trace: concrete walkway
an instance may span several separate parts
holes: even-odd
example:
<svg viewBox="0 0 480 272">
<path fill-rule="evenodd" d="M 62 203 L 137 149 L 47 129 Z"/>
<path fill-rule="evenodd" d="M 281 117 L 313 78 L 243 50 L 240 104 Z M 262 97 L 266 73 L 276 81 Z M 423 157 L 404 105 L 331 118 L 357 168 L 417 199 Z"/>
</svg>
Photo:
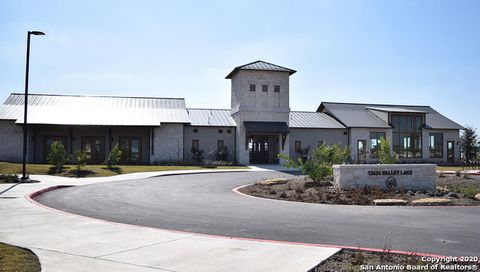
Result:
<svg viewBox="0 0 480 272">
<path fill-rule="evenodd" d="M 66 213 L 44 207 L 29 201 L 25 196 L 35 191 L 58 185 L 80 185 L 101 182 L 135 179 L 161 175 L 186 173 L 240 171 L 238 170 L 191 170 L 189 171 L 172 171 L 139 173 L 100 178 L 89 178 L 79 179 L 45 176 L 31 176 L 32 179 L 40 180 L 40 183 L 13 185 L 9 184 L 0 184 L 0 227 L 0 241 L 32 249 L 38 256 L 41 262 L 43 271 L 306 271 L 339 250 L 336 248 L 316 247 L 296 244 L 278 243 L 202 235 L 191 233 L 184 233 L 108 222 Z"/>
</svg>

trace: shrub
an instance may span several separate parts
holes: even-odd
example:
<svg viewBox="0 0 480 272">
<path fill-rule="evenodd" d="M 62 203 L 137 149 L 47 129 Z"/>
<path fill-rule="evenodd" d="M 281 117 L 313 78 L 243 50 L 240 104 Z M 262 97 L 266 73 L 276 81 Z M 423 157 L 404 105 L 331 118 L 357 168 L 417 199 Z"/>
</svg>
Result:
<svg viewBox="0 0 480 272">
<path fill-rule="evenodd" d="M 350 152 L 348 147 L 342 148 L 339 145 L 335 144 L 330 146 L 328 145 L 321 145 L 316 148 L 312 153 L 309 160 L 304 162 L 300 157 L 296 163 L 294 160 L 283 154 L 279 154 L 278 157 L 286 161 L 287 162 L 283 165 L 288 168 L 295 168 L 299 169 L 303 174 L 307 174 L 312 180 L 317 182 L 322 180 L 333 173 L 332 168 L 332 164 L 342 164 L 347 162 Z"/>
<path fill-rule="evenodd" d="M 85 151 L 83 150 L 76 150 L 75 153 L 76 172 L 77 176 L 79 176 L 82 169 L 86 164 L 87 162 L 87 155 Z"/>
<path fill-rule="evenodd" d="M 0 180 L 1 180 L 5 183 L 18 183 L 20 179 L 19 178 L 16 174 L 0 174 Z"/>
<path fill-rule="evenodd" d="M 393 164 L 397 163 L 398 159 L 398 154 L 395 154 L 397 153 L 391 151 L 391 140 L 389 139 L 384 139 L 383 137 L 379 140 L 378 149 L 376 152 L 377 156 L 378 156 L 379 160 L 378 159 L 379 164 Z"/>
<path fill-rule="evenodd" d="M 62 143 L 58 141 L 54 141 L 51 145 L 50 147 L 50 151 L 47 157 L 48 162 L 56 168 L 58 174 L 65 164 L 68 158 L 68 155 L 63 144 Z"/>
<path fill-rule="evenodd" d="M 215 152 L 215 156 L 217 161 L 227 161 L 228 159 L 228 157 L 229 151 L 228 151 L 226 146 L 223 146 L 220 150 L 216 150 Z"/>
<path fill-rule="evenodd" d="M 456 170 L 455 172 L 455 176 L 458 177 L 462 176 L 461 175 L 461 171 L 460 170 Z"/>
<path fill-rule="evenodd" d="M 309 150 L 310 150 L 310 146 L 307 147 L 303 149 L 300 149 L 299 153 L 298 151 L 297 153 L 299 154 L 302 161 L 305 162 L 308 160 Z"/>
<path fill-rule="evenodd" d="M 117 165 L 120 161 L 121 159 L 122 152 L 120 149 L 118 144 L 116 144 L 112 149 L 109 154 L 106 161 L 105 162 L 105 166 L 106 164 L 108 168 L 111 169 Z"/>
<path fill-rule="evenodd" d="M 192 156 L 192 160 L 198 164 L 201 164 L 203 160 L 203 156 L 204 152 L 203 150 L 199 150 L 192 147 L 191 151 L 190 152 Z"/>
</svg>

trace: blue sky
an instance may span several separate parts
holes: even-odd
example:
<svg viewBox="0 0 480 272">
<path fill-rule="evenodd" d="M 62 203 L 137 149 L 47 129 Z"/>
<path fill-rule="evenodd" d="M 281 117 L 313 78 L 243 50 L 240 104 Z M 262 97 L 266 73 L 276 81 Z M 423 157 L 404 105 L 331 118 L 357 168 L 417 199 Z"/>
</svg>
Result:
<svg viewBox="0 0 480 272">
<path fill-rule="evenodd" d="M 230 82 L 223 78 L 236 66 L 260 59 L 291 68 L 299 71 L 291 77 L 290 96 L 292 110 L 316 110 L 321 101 L 360 102 L 429 105 L 461 124 L 480 127 L 479 108 L 480 102 L 480 1 L 445 1 L 439 0 L 423 1 L 164 1 L 14 1 L 0 0 L 0 99 L 4 100 L 11 91 L 24 91 L 26 30 L 42 30 L 47 36 L 32 37 L 30 77 L 30 92 L 74 94 L 97 94 L 170 97 L 185 97 L 188 107 L 230 108 Z"/>
</svg>

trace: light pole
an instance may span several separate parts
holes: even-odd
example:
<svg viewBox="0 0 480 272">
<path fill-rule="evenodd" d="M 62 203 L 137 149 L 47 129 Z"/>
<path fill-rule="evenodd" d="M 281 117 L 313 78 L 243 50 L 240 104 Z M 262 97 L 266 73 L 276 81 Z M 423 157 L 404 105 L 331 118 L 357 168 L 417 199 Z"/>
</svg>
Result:
<svg viewBox="0 0 480 272">
<path fill-rule="evenodd" d="M 28 91 L 29 69 L 29 65 L 30 43 L 30 36 L 33 35 L 45 35 L 45 33 L 38 31 L 28 31 L 27 34 L 27 44 L 26 63 L 25 84 L 24 107 L 24 113 L 23 136 L 23 157 L 22 176 L 21 180 L 27 180 L 28 178 L 26 174 L 27 149 L 28 135 L 27 111 L 28 107 Z"/>
</svg>

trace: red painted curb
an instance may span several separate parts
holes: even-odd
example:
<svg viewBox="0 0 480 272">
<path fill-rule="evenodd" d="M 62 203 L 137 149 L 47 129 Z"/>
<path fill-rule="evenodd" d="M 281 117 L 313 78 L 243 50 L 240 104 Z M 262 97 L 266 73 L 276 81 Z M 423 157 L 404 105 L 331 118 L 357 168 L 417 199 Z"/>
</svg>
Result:
<svg viewBox="0 0 480 272">
<path fill-rule="evenodd" d="M 448 256 L 429 253 L 425 253 L 409 251 L 395 250 L 387 250 L 376 248 L 359 247 L 339 245 L 321 244 L 314 243 L 294 242 L 275 240 L 259 239 L 255 238 L 235 237 L 206 234 L 184 231 L 159 228 L 115 222 L 89 217 L 60 210 L 46 206 L 34 200 L 33 198 L 50 191 L 62 188 L 73 187 L 69 185 L 59 185 L 50 187 L 25 195 L 25 199 L 34 204 L 40 207 L 65 214 L 106 223 L 115 224 L 125 226 L 149 229 L 166 231 L 168 232 L 214 238 L 256 242 L 278 244 L 303 246 L 318 247 L 323 247 L 358 250 L 372 252 L 383 252 L 406 255 L 415 256 L 439 258 L 444 258 Z M 237 191 L 236 193 L 250 197 L 257 198 L 257 197 L 246 195 Z M 232 189 L 233 190 L 238 189 L 243 186 Z M 274 200 L 272 199 L 264 199 L 267 200 Z"/>
</svg>

